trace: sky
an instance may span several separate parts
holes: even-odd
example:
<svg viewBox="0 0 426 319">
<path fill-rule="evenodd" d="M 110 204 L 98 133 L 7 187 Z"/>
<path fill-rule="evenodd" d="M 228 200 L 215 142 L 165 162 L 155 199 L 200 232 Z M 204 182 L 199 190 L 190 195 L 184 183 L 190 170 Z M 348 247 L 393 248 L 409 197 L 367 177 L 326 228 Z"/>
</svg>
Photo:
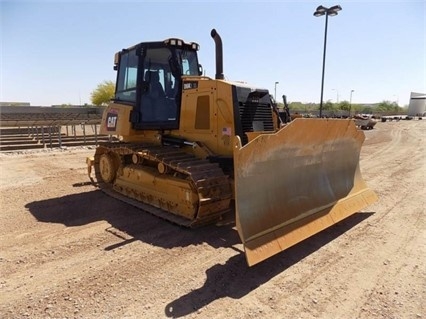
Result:
<svg viewBox="0 0 426 319">
<path fill-rule="evenodd" d="M 29 102 L 33 106 L 47 106 L 61 104 L 90 104 L 90 93 L 104 80 L 116 80 L 116 73 L 113 69 L 114 53 L 141 42 L 158 41 L 173 37 L 200 44 L 199 59 L 207 76 L 215 77 L 215 55 L 214 42 L 210 35 L 211 29 L 215 28 L 223 40 L 225 80 L 242 81 L 269 90 L 281 102 L 284 93 L 289 102 L 320 102 L 326 16 L 316 17 L 312 15 L 319 4 L 328 7 L 338 4 L 343 8 L 337 16 L 328 17 L 324 90 L 324 101 L 350 101 L 352 89 L 352 103 L 378 103 L 384 101 L 396 102 L 401 106 L 408 105 L 411 92 L 426 93 L 426 0 L 382 1 L 243 1 L 201 1 L 111 1 L 80 0 L 68 1 L 40 1 L 0 0 L 0 102 Z"/>
</svg>

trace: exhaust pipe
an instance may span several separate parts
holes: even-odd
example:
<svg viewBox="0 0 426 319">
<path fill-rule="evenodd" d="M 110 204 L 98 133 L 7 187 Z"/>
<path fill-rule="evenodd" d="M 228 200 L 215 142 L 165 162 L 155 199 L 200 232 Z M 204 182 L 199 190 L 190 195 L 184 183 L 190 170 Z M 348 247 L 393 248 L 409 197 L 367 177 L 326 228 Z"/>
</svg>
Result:
<svg viewBox="0 0 426 319">
<path fill-rule="evenodd" d="M 214 40 L 215 42 L 215 46 L 216 66 L 216 72 L 215 79 L 219 79 L 223 80 L 224 79 L 223 68 L 223 52 L 222 41 L 220 36 L 215 29 L 211 29 L 211 36 Z"/>
</svg>

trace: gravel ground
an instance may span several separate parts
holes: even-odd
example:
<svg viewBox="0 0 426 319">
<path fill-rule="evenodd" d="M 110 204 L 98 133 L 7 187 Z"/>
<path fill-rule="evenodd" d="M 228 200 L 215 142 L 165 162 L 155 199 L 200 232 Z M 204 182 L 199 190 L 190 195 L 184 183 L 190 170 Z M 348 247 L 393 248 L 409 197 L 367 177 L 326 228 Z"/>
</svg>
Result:
<svg viewBox="0 0 426 319">
<path fill-rule="evenodd" d="M 367 138 L 361 154 L 361 171 L 368 185 L 378 193 L 379 201 L 365 210 L 252 268 L 247 267 L 238 235 L 232 226 L 209 226 L 195 230 L 188 230 L 169 223 L 107 196 L 89 184 L 86 174 L 85 157 L 93 155 L 94 149 L 87 148 L 47 151 L 28 151 L 0 154 L 0 318 L 160 318 L 175 317 L 198 318 L 426 318 L 425 183 L 426 179 L 425 140 L 426 121 L 379 122 L 373 130 L 365 132 Z"/>
</svg>

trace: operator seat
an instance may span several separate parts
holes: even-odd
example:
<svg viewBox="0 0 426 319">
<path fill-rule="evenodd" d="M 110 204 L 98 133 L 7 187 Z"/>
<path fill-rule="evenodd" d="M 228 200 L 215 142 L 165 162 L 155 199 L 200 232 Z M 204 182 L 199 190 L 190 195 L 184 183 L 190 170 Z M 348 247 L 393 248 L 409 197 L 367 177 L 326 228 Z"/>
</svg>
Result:
<svg viewBox="0 0 426 319">
<path fill-rule="evenodd" d="M 158 71 L 149 70 L 144 74 L 145 81 L 149 84 L 147 93 L 142 96 L 142 101 L 143 115 L 144 121 L 162 121 L 166 120 L 170 117 L 168 114 L 168 105 L 169 101 L 167 100 L 165 92 L 159 80 L 159 75 Z"/>
<path fill-rule="evenodd" d="M 159 75 L 157 71 L 147 71 L 145 74 L 145 81 L 149 82 L 149 95 L 153 97 L 154 98 L 163 98 L 166 96 L 163 88 L 159 80 Z"/>
</svg>

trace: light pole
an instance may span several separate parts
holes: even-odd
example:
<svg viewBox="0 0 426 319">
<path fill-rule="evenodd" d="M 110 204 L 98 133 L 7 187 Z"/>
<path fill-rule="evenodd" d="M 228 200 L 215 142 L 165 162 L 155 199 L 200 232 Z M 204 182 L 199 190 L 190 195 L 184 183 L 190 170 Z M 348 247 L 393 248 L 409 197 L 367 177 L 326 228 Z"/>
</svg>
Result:
<svg viewBox="0 0 426 319">
<path fill-rule="evenodd" d="M 279 85 L 279 82 L 275 82 L 275 85 L 274 98 L 276 102 L 276 88 L 278 83 Z"/>
<path fill-rule="evenodd" d="M 329 8 L 323 7 L 325 6 L 319 5 L 313 15 L 316 17 L 319 17 L 324 15 L 326 16 L 325 25 L 324 42 L 323 59 L 322 74 L 321 91 L 320 106 L 320 110 L 319 114 L 322 118 L 323 97 L 324 80 L 325 66 L 326 51 L 327 35 L 328 20 L 328 16 L 334 16 L 338 14 L 338 11 L 342 10 L 342 9 L 340 5 L 336 5 Z"/>
<path fill-rule="evenodd" d="M 350 95 L 349 111 L 349 119 L 351 116 L 351 112 L 352 98 L 352 94 L 354 91 L 355 90 L 351 90 Z"/>
<path fill-rule="evenodd" d="M 338 89 L 332 89 L 332 91 L 336 91 L 336 103 L 339 103 L 339 93 Z"/>
</svg>

